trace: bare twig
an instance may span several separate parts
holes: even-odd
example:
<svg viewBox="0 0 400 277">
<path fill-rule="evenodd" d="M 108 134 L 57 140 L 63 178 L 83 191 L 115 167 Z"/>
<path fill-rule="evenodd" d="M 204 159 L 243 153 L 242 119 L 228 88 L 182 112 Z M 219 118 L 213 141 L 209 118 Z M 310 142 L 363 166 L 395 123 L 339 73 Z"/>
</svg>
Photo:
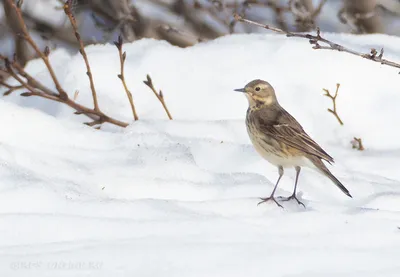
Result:
<svg viewBox="0 0 400 277">
<path fill-rule="evenodd" d="M 148 74 L 147 76 L 147 80 L 145 81 L 143 81 L 153 92 L 157 98 L 161 103 L 169 118 L 171 120 L 173 119 L 166 105 L 162 91 L 160 89 L 159 93 L 158 93 L 153 84 L 151 77 Z"/>
<path fill-rule="evenodd" d="M 352 147 L 354 149 L 356 149 L 360 151 L 366 150 L 365 149 L 363 145 L 362 140 L 363 139 L 359 138 L 353 137 L 355 138 L 351 141 Z"/>
<path fill-rule="evenodd" d="M 20 89 L 25 88 L 22 85 L 14 86 L 9 85 L 3 81 L 1 79 L 0 82 L 0 86 L 3 86 L 9 89 L 7 91 L 3 93 L 3 96 L 5 96 L 9 95 L 15 91 Z M 6 72 L 8 73 L 7 70 Z"/>
<path fill-rule="evenodd" d="M 67 93 L 63 90 L 49 61 L 48 55 L 49 53 L 49 48 L 46 46 L 45 51 L 41 51 L 36 43 L 35 43 L 30 35 L 23 18 L 21 10 L 21 6 L 23 1 L 19 1 L 17 4 L 12 0 L 5 0 L 12 8 L 15 12 L 21 29 L 21 33 L 20 36 L 22 36 L 35 51 L 38 56 L 42 59 L 46 66 L 49 72 L 57 90 L 59 94 L 62 99 L 67 99 L 68 97 Z"/>
<path fill-rule="evenodd" d="M 124 68 L 126 57 L 126 52 L 122 52 L 122 48 L 123 42 L 121 34 L 118 38 L 118 41 L 113 42 L 116 46 L 118 50 L 120 59 L 121 72 L 118 76 L 118 77 L 121 81 L 123 85 L 129 101 L 133 115 L 135 121 L 139 119 L 137 114 L 136 111 L 132 95 L 127 86 L 124 75 Z"/>
<path fill-rule="evenodd" d="M 369 54 L 359 52 L 343 46 L 326 39 L 321 36 L 319 28 L 317 28 L 316 35 L 297 33 L 287 31 L 268 25 L 259 23 L 245 18 L 237 14 L 234 14 L 235 20 L 246 23 L 266 29 L 281 34 L 285 35 L 288 37 L 294 37 L 307 39 L 313 45 L 312 49 L 316 49 L 333 50 L 341 52 L 346 52 L 350 54 L 354 55 L 376 62 L 389 66 L 397 68 L 400 68 L 400 64 L 389 60 L 383 59 L 383 49 L 380 51 L 379 56 L 375 49 L 371 49 Z M 326 45 L 320 45 L 319 43 L 322 43 Z"/>
<path fill-rule="evenodd" d="M 338 121 L 340 125 L 343 125 L 343 121 L 340 118 L 337 112 L 336 105 L 336 99 L 338 95 L 338 91 L 340 86 L 339 82 L 336 86 L 336 90 L 334 95 L 331 95 L 328 89 L 324 89 L 322 90 L 326 92 L 325 93 L 324 95 L 331 99 L 333 103 L 333 110 L 328 108 L 328 111 L 334 115 Z"/>
<path fill-rule="evenodd" d="M 96 111 L 100 111 L 98 103 L 97 96 L 94 84 L 94 82 L 89 63 L 86 53 L 84 49 L 84 45 L 78 32 L 78 29 L 76 21 L 73 15 L 71 10 L 72 4 L 72 0 L 69 0 L 65 2 L 64 7 L 64 11 L 65 13 L 68 17 L 74 30 L 76 38 L 79 43 L 80 47 L 80 52 L 85 62 L 87 70 L 87 74 L 89 78 L 92 94 L 94 105 L 94 110 Z"/>
<path fill-rule="evenodd" d="M 14 79 L 20 84 L 22 88 L 26 88 L 29 92 L 20 95 L 25 97 L 32 96 L 36 96 L 44 98 L 58 102 L 63 103 L 76 110 L 75 114 L 83 114 L 92 119 L 94 121 L 86 124 L 90 126 L 107 122 L 108 123 L 122 127 L 126 127 L 129 125 L 126 123 L 110 117 L 104 114 L 103 112 L 88 108 L 68 98 L 62 98 L 59 94 L 44 86 L 42 84 L 27 73 L 25 71 L 15 60 L 11 61 L 4 57 L 0 55 L 0 58 L 4 60 L 7 69 L 0 69 L 1 71 L 5 71 Z M 27 81 L 26 83 L 19 75 L 25 77 Z M 15 69 L 18 73 L 18 74 L 14 71 Z"/>
<path fill-rule="evenodd" d="M 44 62 L 56 86 L 57 92 L 45 86 L 39 81 L 26 72 L 24 68 L 17 61 L 15 56 L 11 61 L 6 56 L 0 55 L 0 60 L 4 61 L 5 68 L 0 68 L 0 72 L 6 72 L 9 76 L 17 81 L 21 85 L 12 87 L 3 81 L 1 84 L 9 89 L 6 93 L 7 95 L 19 89 L 24 88 L 28 91 L 19 94 L 24 97 L 36 96 L 62 103 L 76 110 L 75 114 L 83 114 L 92 119 L 93 121 L 85 124 L 92 126 L 99 125 L 106 122 L 112 124 L 122 127 L 127 127 L 128 124 L 108 116 L 99 110 L 88 108 L 71 100 L 65 92 L 60 86 L 48 59 L 49 51 L 47 46 L 44 51 L 39 50 L 38 46 L 31 38 L 26 28 L 26 26 L 21 14 L 20 6 L 15 4 L 9 0 L 5 0 L 10 4 L 14 11 L 18 16 L 20 24 L 22 26 L 24 37 L 42 59 Z"/>
</svg>

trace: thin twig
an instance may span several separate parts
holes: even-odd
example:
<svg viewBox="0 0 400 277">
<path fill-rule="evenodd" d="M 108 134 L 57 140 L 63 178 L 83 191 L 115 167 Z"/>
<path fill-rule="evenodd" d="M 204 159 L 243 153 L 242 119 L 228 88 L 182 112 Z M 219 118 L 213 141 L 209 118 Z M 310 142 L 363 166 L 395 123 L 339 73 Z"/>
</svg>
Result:
<svg viewBox="0 0 400 277">
<path fill-rule="evenodd" d="M 338 121 L 340 125 L 344 125 L 342 120 L 340 118 L 337 112 L 336 105 L 336 99 L 338 95 L 338 91 L 340 86 L 339 82 L 336 86 L 336 88 L 335 95 L 331 95 L 328 89 L 324 89 L 322 90 L 326 92 L 325 93 L 324 95 L 331 99 L 333 103 L 333 110 L 328 108 L 327 110 L 335 116 Z"/>
<path fill-rule="evenodd" d="M 139 119 L 137 114 L 136 111 L 132 95 L 130 91 L 127 86 L 124 75 L 124 68 L 126 57 L 126 52 L 122 52 L 123 41 L 121 35 L 119 35 L 118 39 L 119 40 L 114 42 L 114 43 L 118 50 L 120 59 L 120 69 L 121 73 L 117 76 L 121 81 L 123 85 L 129 101 L 133 115 L 135 121 Z"/>
<path fill-rule="evenodd" d="M 400 68 L 400 64 L 389 60 L 383 59 L 383 49 L 378 53 L 376 49 L 372 48 L 369 54 L 362 53 L 345 47 L 324 38 L 320 34 L 319 28 L 317 28 L 316 35 L 297 33 L 282 30 L 278 28 L 268 25 L 259 23 L 245 18 L 237 14 L 234 14 L 235 20 L 246 23 L 256 26 L 282 34 L 286 35 L 288 37 L 295 37 L 307 39 L 313 45 L 312 49 L 318 49 L 335 50 L 341 52 L 346 52 L 350 54 L 354 55 L 376 62 L 396 68 Z M 322 46 L 318 43 L 326 44 Z"/>
<path fill-rule="evenodd" d="M 78 34 L 78 29 L 76 21 L 72 13 L 71 8 L 72 4 L 72 0 L 69 0 L 65 2 L 64 7 L 64 11 L 65 13 L 68 17 L 75 33 L 76 38 L 79 43 L 80 48 L 80 52 L 85 62 L 85 63 L 87 70 L 87 74 L 89 78 L 91 91 L 92 91 L 92 95 L 94 104 L 94 110 L 96 111 L 100 111 L 98 103 L 97 96 L 94 84 L 94 82 L 89 63 L 86 53 L 84 49 L 84 45 L 79 33 Z"/>
<path fill-rule="evenodd" d="M 145 81 L 143 81 L 153 92 L 157 98 L 161 103 L 169 118 L 171 120 L 173 119 L 166 105 L 162 91 L 160 89 L 159 93 L 158 93 L 153 84 L 151 77 L 148 74 L 147 76 L 147 80 Z"/>
<path fill-rule="evenodd" d="M 12 67 L 12 64 L 7 58 L 4 60 L 7 72 L 18 82 L 20 83 L 22 87 L 28 90 L 29 92 L 22 93 L 21 96 L 25 96 L 25 97 L 29 96 L 33 96 L 33 95 L 37 96 L 41 96 L 50 99 L 55 100 L 60 96 L 56 95 L 57 96 L 48 95 L 38 90 L 37 90 L 19 77 L 17 73 L 15 73 Z"/>
<path fill-rule="evenodd" d="M 364 146 L 363 145 L 362 140 L 363 139 L 354 137 L 353 141 L 351 141 L 352 145 L 352 148 L 361 151 L 365 150 Z"/>
<path fill-rule="evenodd" d="M 16 5 L 13 0 L 6 0 L 11 7 L 13 8 L 16 13 L 18 21 L 22 31 L 19 35 L 23 37 L 31 46 L 35 51 L 38 56 L 42 59 L 46 66 L 49 72 L 57 90 L 59 94 L 62 99 L 67 99 L 68 97 L 67 93 L 63 89 L 60 84 L 50 63 L 48 56 L 50 52 L 49 48 L 47 46 L 44 51 L 41 51 L 36 43 L 35 43 L 30 35 L 22 15 L 21 6 L 23 1 L 19 1 Z"/>
<path fill-rule="evenodd" d="M 127 127 L 128 123 L 117 120 L 108 116 L 99 110 L 88 108 L 70 99 L 65 91 L 60 87 L 56 77 L 47 57 L 48 57 L 50 51 L 48 47 L 42 52 L 31 38 L 27 30 L 24 20 L 21 16 L 20 4 L 23 2 L 21 1 L 17 5 L 12 2 L 8 2 L 15 11 L 20 16 L 19 18 L 20 24 L 23 30 L 22 32 L 25 38 L 43 60 L 55 84 L 58 93 L 47 87 L 26 72 L 24 68 L 18 63 L 16 57 L 11 60 L 0 54 L 0 60 L 4 60 L 5 68 L 0 68 L 0 72 L 6 72 L 9 76 L 17 81 L 21 86 L 14 86 L 14 89 L 5 95 L 7 95 L 13 92 L 19 88 L 24 88 L 28 91 L 19 94 L 24 97 L 36 96 L 62 103 L 76 110 L 75 114 L 83 114 L 93 120 L 92 122 L 84 123 L 90 126 L 99 125 L 106 122 L 115 125 L 122 127 Z M 13 87 L 3 81 L 1 84 L 9 89 Z"/>
<path fill-rule="evenodd" d="M 3 96 L 5 96 L 9 95 L 15 91 L 20 89 L 25 88 L 21 85 L 15 86 L 9 85 L 3 81 L 1 79 L 0 81 L 0 85 L 5 87 L 9 89 L 7 91 L 3 93 Z M 5 72 L 9 73 L 6 71 L 5 71 Z"/>
</svg>

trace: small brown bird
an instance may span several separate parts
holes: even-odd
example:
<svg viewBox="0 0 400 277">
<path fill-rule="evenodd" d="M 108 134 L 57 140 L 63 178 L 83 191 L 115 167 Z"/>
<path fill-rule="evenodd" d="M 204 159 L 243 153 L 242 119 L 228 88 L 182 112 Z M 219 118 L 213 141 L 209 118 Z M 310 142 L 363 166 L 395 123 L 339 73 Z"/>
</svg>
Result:
<svg viewBox="0 0 400 277">
<path fill-rule="evenodd" d="M 323 150 L 316 142 L 311 139 L 294 117 L 291 116 L 278 102 L 273 88 L 268 82 L 261 80 L 253 80 L 241 89 L 235 89 L 235 91 L 244 92 L 249 102 L 249 107 L 247 111 L 246 124 L 249 136 L 257 152 L 265 159 L 279 168 L 279 177 L 273 190 L 270 197 L 262 198 L 259 204 L 270 200 L 274 201 L 278 206 L 282 207 L 273 196 L 284 173 L 284 167 L 294 167 L 296 171 L 296 176 L 293 194 L 287 198 L 283 198 L 284 202 L 293 199 L 305 207 L 303 203 L 299 201 L 296 195 L 297 184 L 300 171 L 302 166 L 315 168 L 321 173 L 331 179 L 335 185 L 344 192 L 347 196 L 352 197 L 349 192 L 340 182 L 328 169 L 322 161 L 324 160 L 331 164 L 334 162 L 332 157 Z"/>
</svg>

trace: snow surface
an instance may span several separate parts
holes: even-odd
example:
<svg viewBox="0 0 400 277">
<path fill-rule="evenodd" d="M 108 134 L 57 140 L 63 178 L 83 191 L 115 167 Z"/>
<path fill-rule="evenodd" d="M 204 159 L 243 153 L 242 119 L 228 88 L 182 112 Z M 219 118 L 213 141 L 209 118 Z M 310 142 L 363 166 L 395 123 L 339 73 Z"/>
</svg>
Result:
<svg viewBox="0 0 400 277">
<path fill-rule="evenodd" d="M 306 277 L 335 276 L 399 276 L 400 268 L 400 133 L 398 128 L 400 95 L 400 81 L 397 70 L 343 53 L 312 50 L 307 41 L 273 35 L 232 35 L 185 49 L 171 46 L 164 42 L 147 39 L 124 45 L 127 54 L 126 75 L 141 121 L 133 122 L 127 99 L 117 75 L 119 71 L 118 53 L 113 45 L 87 47 L 102 110 L 119 119 L 132 122 L 127 129 L 106 125 L 99 131 L 80 124 L 86 118 L 74 115 L 68 107 L 36 98 L 25 98 L 14 95 L 0 99 L 0 276 L 302 276 Z M 242 94 L 232 91 L 257 78 L 268 80 L 275 87 L 280 103 L 302 124 L 305 129 L 337 162 L 331 169 L 355 197 L 349 199 L 326 178 L 311 170 L 303 169 L 299 183 L 299 193 L 307 208 L 285 201 L 283 210 L 272 203 L 257 206 L 258 198 L 269 195 L 278 176 L 276 168 L 263 160 L 252 148 L 244 124 L 247 101 Z M 82 57 L 58 49 L 49 56 L 62 85 L 72 97 L 77 89 L 79 103 L 91 105 L 90 91 Z M 399 38 L 382 35 L 366 36 L 326 35 L 333 40 L 359 50 L 383 46 L 388 59 L 400 60 Z M 159 102 L 142 82 L 149 72 L 157 88 L 162 89 L 174 120 L 169 122 Z M 338 111 L 344 122 L 342 127 L 326 109 L 332 104 L 323 94 L 322 88 L 334 89 L 337 82 L 341 84 L 338 99 Z M 27 70 L 47 85 L 53 86 L 41 61 L 33 60 L 27 66 Z M 289 196 L 293 188 L 294 170 L 287 170 L 276 195 Z M 350 142 L 354 136 L 363 138 L 366 150 L 361 152 L 351 148 Z"/>
</svg>

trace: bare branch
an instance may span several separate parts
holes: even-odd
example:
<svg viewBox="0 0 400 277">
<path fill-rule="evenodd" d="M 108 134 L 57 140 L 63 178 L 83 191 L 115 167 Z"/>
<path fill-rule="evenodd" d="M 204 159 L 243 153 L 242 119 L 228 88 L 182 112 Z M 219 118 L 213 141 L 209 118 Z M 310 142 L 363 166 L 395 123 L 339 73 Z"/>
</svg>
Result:
<svg viewBox="0 0 400 277">
<path fill-rule="evenodd" d="M 0 85 L 5 87 L 9 89 L 7 91 L 3 93 L 3 96 L 7 96 L 14 92 L 14 91 L 24 88 L 22 85 L 14 86 L 9 85 L 3 81 L 1 79 L 0 81 Z M 6 72 L 8 73 L 7 70 Z"/>
<path fill-rule="evenodd" d="M 337 112 L 336 105 L 336 99 L 338 95 L 338 91 L 340 86 L 339 82 L 336 86 L 336 88 L 335 95 L 331 95 L 328 89 L 324 89 L 322 90 L 326 92 L 325 93 L 324 95 L 331 99 L 333 103 L 333 110 L 328 108 L 328 111 L 334 115 L 338 121 L 340 125 L 343 125 L 343 121 L 340 118 Z"/>
<path fill-rule="evenodd" d="M 118 76 L 120 79 L 123 85 L 129 101 L 133 115 L 135 121 L 139 119 L 137 114 L 136 111 L 132 95 L 127 86 L 124 75 L 124 68 L 126 57 L 126 52 L 122 52 L 122 48 L 123 44 L 122 36 L 121 35 L 118 37 L 118 41 L 114 42 L 118 50 L 120 59 L 121 72 Z"/>
<path fill-rule="evenodd" d="M 346 0 L 348 1 L 343 1 L 343 8 L 339 11 L 338 16 L 341 22 L 350 26 L 353 32 L 360 33 L 380 33 L 384 32 L 384 26 L 381 19 L 380 15 L 377 11 L 377 6 L 380 2 L 376 0 L 360 1 Z"/>
<path fill-rule="evenodd" d="M 47 56 L 41 51 L 36 43 L 35 43 L 30 35 L 23 18 L 20 5 L 23 3 L 20 0 L 18 4 L 15 4 L 13 0 L 4 0 L 8 2 L 6 3 L 11 6 L 15 12 L 21 29 L 21 34 L 20 34 L 31 46 L 35 51 L 38 56 L 42 59 L 46 66 L 56 87 L 57 91 L 58 91 L 61 98 L 65 99 L 69 98 L 67 94 L 62 88 L 49 61 L 48 56 Z"/>
<path fill-rule="evenodd" d="M 47 47 L 42 51 L 39 49 L 28 33 L 25 23 L 21 15 L 20 6 L 16 5 L 13 1 L 6 0 L 14 10 L 18 17 L 22 30 L 22 34 L 27 42 L 32 46 L 44 62 L 56 86 L 58 93 L 45 86 L 39 81 L 27 73 L 21 64 L 18 63 L 16 57 L 14 56 L 13 60 L 9 60 L 6 56 L 0 55 L 0 60 L 4 61 L 5 68 L 0 68 L 0 73 L 6 73 L 9 77 L 17 81 L 20 85 L 14 86 L 9 85 L 2 80 L 1 80 L 0 84 L 8 88 L 5 95 L 9 95 L 10 94 L 18 89 L 25 88 L 27 91 L 20 94 L 21 96 L 26 97 L 36 96 L 62 103 L 76 110 L 75 114 L 83 114 L 93 120 L 90 124 L 90 126 L 98 125 L 106 122 L 112 124 L 122 127 L 127 127 L 128 124 L 108 116 L 99 110 L 88 108 L 71 100 L 65 92 L 60 86 L 48 59 L 49 50 Z"/>
<path fill-rule="evenodd" d="M 159 93 L 158 93 L 153 84 L 151 77 L 148 74 L 147 76 L 147 80 L 145 81 L 143 81 L 153 92 L 157 98 L 161 103 L 169 118 L 171 120 L 173 119 L 166 105 L 162 91 L 160 89 Z"/>
<path fill-rule="evenodd" d="M 383 59 L 383 48 L 380 54 L 376 55 L 377 54 L 375 49 L 371 49 L 371 52 L 368 54 L 359 52 L 345 47 L 341 45 L 324 38 L 320 35 L 320 31 L 318 27 L 317 30 L 316 35 L 297 33 L 287 31 L 271 26 L 264 24 L 259 23 L 245 18 L 237 14 L 234 14 L 235 20 L 256 26 L 272 31 L 277 33 L 286 35 L 288 37 L 294 37 L 307 39 L 313 46 L 312 48 L 317 50 L 320 49 L 329 50 L 333 50 L 341 52 L 346 52 L 350 54 L 358 56 L 381 64 L 397 68 L 400 68 L 400 64 L 389 60 Z M 320 43 L 326 44 L 321 46 Z"/>
<path fill-rule="evenodd" d="M 64 7 L 64 11 L 65 13 L 68 17 L 74 30 L 76 38 L 79 43 L 80 47 L 80 52 L 85 62 L 87 70 L 87 74 L 89 78 L 92 94 L 94 105 L 94 110 L 96 111 L 100 111 L 98 103 L 97 96 L 94 84 L 94 82 L 89 63 L 86 53 L 84 49 L 84 45 L 78 32 L 78 29 L 76 21 L 72 13 L 71 8 L 72 4 L 72 0 L 69 0 L 65 2 Z"/>
<path fill-rule="evenodd" d="M 352 147 L 354 149 L 356 149 L 360 151 L 366 150 L 365 149 L 363 145 L 362 140 L 363 139 L 359 138 L 353 137 L 355 138 L 351 141 Z"/>
</svg>

